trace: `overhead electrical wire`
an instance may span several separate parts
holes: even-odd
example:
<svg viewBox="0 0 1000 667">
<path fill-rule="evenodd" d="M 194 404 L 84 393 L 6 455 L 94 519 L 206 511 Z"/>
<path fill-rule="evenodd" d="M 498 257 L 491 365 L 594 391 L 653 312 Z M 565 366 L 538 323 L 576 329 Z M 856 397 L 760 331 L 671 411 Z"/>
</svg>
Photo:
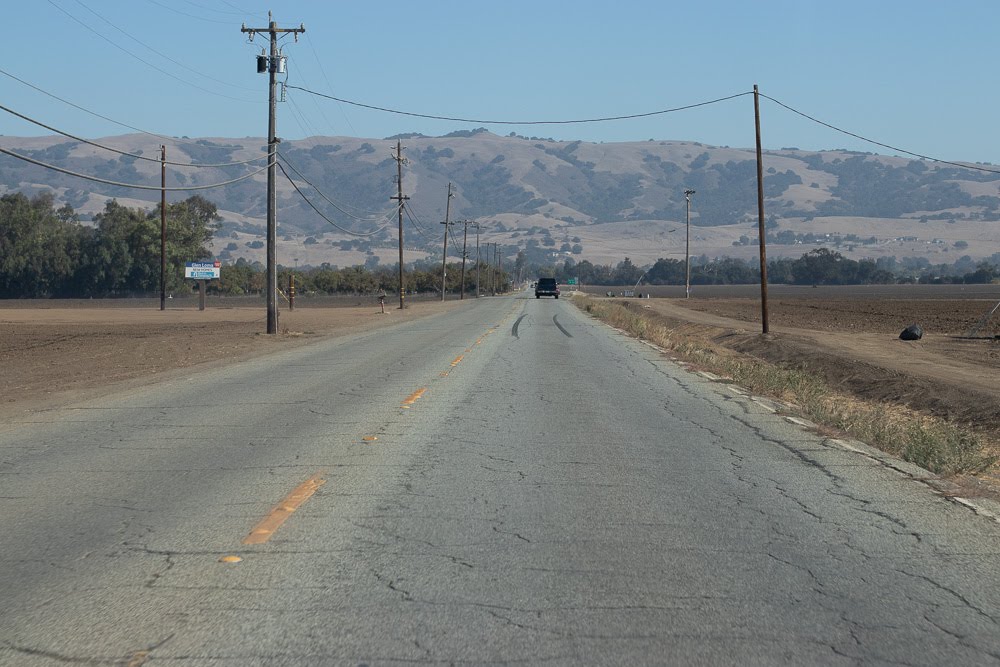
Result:
<svg viewBox="0 0 1000 667">
<path fill-rule="evenodd" d="M 57 4 L 52 0 L 45 0 L 50 4 L 68 17 L 108 43 L 135 59 L 153 69 L 175 80 L 207 93 L 232 100 L 245 103 L 258 103 L 258 100 L 248 100 L 234 97 L 209 89 L 177 76 L 163 69 L 128 50 L 99 32 Z"/>
<path fill-rule="evenodd" d="M 304 40 L 313 54 L 327 87 L 331 91 L 335 90 L 332 85 L 320 58 L 314 46 L 309 33 L 304 33 Z M 357 136 L 357 132 L 353 126 L 342 105 L 338 103 L 338 108 L 351 130 L 353 136 Z M 331 128 L 333 127 L 331 123 Z"/>
<path fill-rule="evenodd" d="M 331 225 L 341 231 L 352 236 L 365 237 L 372 236 L 381 232 L 390 225 L 386 224 L 372 232 L 366 233 L 355 232 L 345 228 L 333 221 L 320 211 L 306 195 L 301 190 L 284 168 L 283 163 L 279 162 L 277 164 L 283 174 L 296 191 L 309 206 L 322 218 Z"/>
<path fill-rule="evenodd" d="M 372 216 L 362 217 L 354 214 L 342 208 L 347 204 L 339 204 L 312 183 L 288 160 L 286 156 L 279 151 L 278 156 L 299 178 L 312 188 L 325 200 L 332 206 L 343 214 L 358 221 L 379 223 L 395 213 L 398 207 L 393 207 L 392 211 L 382 214 L 377 217 Z"/>
<path fill-rule="evenodd" d="M 813 122 L 848 136 L 907 155 L 924 159 L 934 162 L 958 167 L 991 173 L 1000 173 L 1000 170 L 940 159 L 907 150 L 874 140 L 825 122 L 785 104 L 779 100 L 759 92 L 760 97 L 767 99 L 792 112 Z"/>
<path fill-rule="evenodd" d="M 0 74 L 8 77 L 28 87 L 49 97 L 93 116 L 125 128 L 133 130 L 142 134 L 160 139 L 166 139 L 179 143 L 196 145 L 197 141 L 193 140 L 177 138 L 148 131 L 111 118 L 77 104 L 43 89 L 8 72 L 0 68 Z"/>
<path fill-rule="evenodd" d="M 316 108 L 328 128 L 333 132 L 333 126 L 322 107 L 320 105 L 319 101 L 315 96 L 311 96 L 310 99 L 313 104 Z M 296 68 L 296 73 L 303 81 L 306 86 L 309 87 L 309 83 L 302 74 L 301 69 Z M 287 72 L 284 84 L 285 84 L 286 89 L 289 76 Z M 300 108 L 300 113 L 304 115 L 304 111 Z M 318 136 L 322 133 L 317 132 L 316 136 Z M 314 127 L 318 127 L 314 124 L 310 123 Z"/>
<path fill-rule="evenodd" d="M 147 0 L 147 2 L 180 15 L 211 23 L 228 25 L 232 25 L 232 21 L 226 21 L 207 18 L 184 12 L 181 11 L 155 0 Z"/>
<path fill-rule="evenodd" d="M 224 4 L 236 10 L 239 10 L 239 14 L 246 14 L 263 18 L 267 17 L 267 13 L 259 12 L 247 11 L 230 2 L 227 0 L 219 0 Z"/>
<path fill-rule="evenodd" d="M 365 104 L 325 94 L 290 84 L 289 88 L 301 90 L 307 93 L 358 107 L 401 115 L 438 120 L 496 125 L 556 125 L 615 121 L 654 116 L 710 105 L 753 94 L 751 90 L 716 99 L 673 108 L 641 113 L 615 116 L 565 120 L 494 120 L 453 117 L 405 111 Z"/>
<path fill-rule="evenodd" d="M 424 238 L 425 242 L 432 243 L 436 243 L 438 241 L 443 239 L 443 234 L 430 239 L 424 232 L 417 220 L 414 212 L 412 212 L 412 207 L 408 204 L 404 204 L 403 209 L 404 212 L 411 222 L 413 226 L 422 238 Z"/>
<path fill-rule="evenodd" d="M 127 31 L 121 28 L 80 0 L 73 0 L 79 5 L 105 23 L 128 38 L 152 52 L 179 67 L 218 84 L 245 91 L 256 92 L 256 89 L 249 88 L 245 86 L 240 86 L 208 75 L 184 64 L 165 54 L 142 41 Z"/>
<path fill-rule="evenodd" d="M 199 9 L 219 14 L 240 16 L 255 15 L 255 12 L 246 12 L 241 10 L 237 11 L 217 9 L 212 7 L 205 6 L 204 4 L 195 3 L 190 0 L 184 0 L 185 3 Z M 225 4 L 235 9 L 240 9 L 227 2 L 222 3 Z M 256 15 L 261 16 L 257 12 Z"/>
<path fill-rule="evenodd" d="M 169 191 L 191 191 L 212 189 L 236 183 L 252 177 L 266 170 L 267 166 L 240 177 L 223 182 L 208 185 L 173 187 L 148 186 L 114 181 L 76 172 L 49 164 L 0 147 L 0 153 L 64 174 L 92 181 L 109 185 L 142 190 Z"/>
<path fill-rule="evenodd" d="M 186 163 L 171 161 L 162 161 L 156 158 L 152 158 L 124 151 L 79 137 L 53 127 L 22 114 L 0 104 L 1 110 L 41 127 L 74 140 L 114 153 L 156 163 L 183 167 L 218 168 L 243 165 L 267 159 L 267 155 L 261 156 L 243 161 L 214 164 L 204 164 Z"/>
</svg>

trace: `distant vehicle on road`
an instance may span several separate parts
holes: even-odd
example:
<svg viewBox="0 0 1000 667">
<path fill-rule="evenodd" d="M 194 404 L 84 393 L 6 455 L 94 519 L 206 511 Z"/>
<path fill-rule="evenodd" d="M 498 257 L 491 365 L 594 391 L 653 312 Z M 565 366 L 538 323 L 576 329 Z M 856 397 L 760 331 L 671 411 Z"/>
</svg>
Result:
<svg viewBox="0 0 1000 667">
<path fill-rule="evenodd" d="M 535 288 L 535 293 L 536 299 L 542 296 L 552 296 L 557 300 L 559 297 L 560 291 L 554 278 L 540 278 L 537 282 Z"/>
</svg>

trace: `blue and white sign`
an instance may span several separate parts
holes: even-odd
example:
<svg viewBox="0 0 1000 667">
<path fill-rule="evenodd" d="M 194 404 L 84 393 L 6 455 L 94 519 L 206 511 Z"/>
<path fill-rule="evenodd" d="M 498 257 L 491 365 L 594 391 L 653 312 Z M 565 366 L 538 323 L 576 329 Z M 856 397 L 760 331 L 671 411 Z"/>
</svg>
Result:
<svg viewBox="0 0 1000 667">
<path fill-rule="evenodd" d="M 185 278 L 192 279 L 219 279 L 221 274 L 221 262 L 216 261 L 212 262 L 188 262 L 185 266 Z"/>
</svg>

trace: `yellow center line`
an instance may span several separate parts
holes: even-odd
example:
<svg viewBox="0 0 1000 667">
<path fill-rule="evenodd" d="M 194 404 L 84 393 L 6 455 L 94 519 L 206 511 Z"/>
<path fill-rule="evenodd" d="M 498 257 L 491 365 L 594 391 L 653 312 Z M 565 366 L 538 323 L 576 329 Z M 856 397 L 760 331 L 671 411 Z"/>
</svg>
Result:
<svg viewBox="0 0 1000 667">
<path fill-rule="evenodd" d="M 321 473 L 317 473 L 298 486 L 277 505 L 258 523 L 242 541 L 243 544 L 261 544 L 269 540 L 275 531 L 289 518 L 292 513 L 315 493 L 318 488 L 324 484 L 325 480 L 320 477 Z"/>
<path fill-rule="evenodd" d="M 426 388 L 420 388 L 408 397 L 403 401 L 403 405 L 406 406 L 412 405 L 415 401 L 422 397 L 422 395 L 426 392 Z"/>
<path fill-rule="evenodd" d="M 140 650 L 133 654 L 126 667 L 140 667 L 145 664 L 151 652 L 147 650 Z"/>
</svg>

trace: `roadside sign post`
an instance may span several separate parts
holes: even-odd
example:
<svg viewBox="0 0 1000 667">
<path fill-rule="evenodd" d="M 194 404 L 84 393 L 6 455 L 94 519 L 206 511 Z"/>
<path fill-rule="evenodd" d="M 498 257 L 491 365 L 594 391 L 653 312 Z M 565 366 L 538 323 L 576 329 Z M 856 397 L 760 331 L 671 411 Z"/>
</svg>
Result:
<svg viewBox="0 0 1000 667">
<path fill-rule="evenodd" d="M 185 278 L 198 280 L 199 291 L 199 311 L 205 310 L 206 285 L 206 280 L 211 279 L 219 279 L 221 276 L 221 262 L 217 260 L 210 262 L 189 262 L 185 264 Z"/>
</svg>

